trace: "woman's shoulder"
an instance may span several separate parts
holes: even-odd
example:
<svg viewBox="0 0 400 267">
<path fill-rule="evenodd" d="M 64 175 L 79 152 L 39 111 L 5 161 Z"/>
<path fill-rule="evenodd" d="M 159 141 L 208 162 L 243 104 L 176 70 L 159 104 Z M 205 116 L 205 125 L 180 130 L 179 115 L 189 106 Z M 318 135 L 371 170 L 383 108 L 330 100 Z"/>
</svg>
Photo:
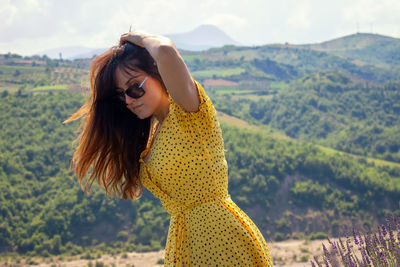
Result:
<svg viewBox="0 0 400 267">
<path fill-rule="evenodd" d="M 171 95 L 168 96 L 170 104 L 170 111 L 175 112 L 182 115 L 193 116 L 201 113 L 208 112 L 210 108 L 213 109 L 213 107 L 212 103 L 210 99 L 206 93 L 203 87 L 199 82 L 192 78 L 195 84 L 196 89 L 199 102 L 199 106 L 197 111 L 187 111 L 181 106 L 177 103 L 174 100 Z"/>
<path fill-rule="evenodd" d="M 183 130 L 188 133 L 188 132 L 197 133 L 201 132 L 208 135 L 213 132 L 218 123 L 215 109 L 210 99 L 206 93 L 202 85 L 198 81 L 194 80 L 196 85 L 196 89 L 198 93 L 199 101 L 199 106 L 197 111 L 191 112 L 186 111 L 185 109 L 175 102 L 171 96 L 169 96 L 170 106 L 170 113 L 169 115 L 170 127 L 177 127 L 177 131 Z"/>
</svg>

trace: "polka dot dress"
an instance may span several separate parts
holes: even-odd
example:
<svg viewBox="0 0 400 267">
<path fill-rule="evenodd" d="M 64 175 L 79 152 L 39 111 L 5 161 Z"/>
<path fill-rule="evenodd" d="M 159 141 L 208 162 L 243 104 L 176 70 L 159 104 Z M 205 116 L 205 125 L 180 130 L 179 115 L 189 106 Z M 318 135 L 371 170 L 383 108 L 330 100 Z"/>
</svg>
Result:
<svg viewBox="0 0 400 267">
<path fill-rule="evenodd" d="M 164 266 L 272 266 L 269 250 L 266 242 L 256 225 L 252 221 L 231 199 L 228 193 L 228 185 L 227 164 L 224 153 L 224 147 L 221 130 L 216 115 L 216 111 L 201 85 L 195 80 L 200 100 L 199 112 L 187 112 L 181 107 L 169 96 L 170 106 L 168 115 L 159 127 L 158 131 L 153 140 L 154 132 L 146 149 L 142 152 L 140 162 L 140 179 L 143 185 L 158 198 L 171 217 L 165 251 Z"/>
</svg>

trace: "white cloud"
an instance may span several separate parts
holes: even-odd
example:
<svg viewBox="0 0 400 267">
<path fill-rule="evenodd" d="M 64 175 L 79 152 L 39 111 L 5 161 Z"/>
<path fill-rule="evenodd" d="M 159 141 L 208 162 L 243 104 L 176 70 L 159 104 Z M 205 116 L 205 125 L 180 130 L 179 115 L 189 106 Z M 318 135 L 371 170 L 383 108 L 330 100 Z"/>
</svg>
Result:
<svg viewBox="0 0 400 267">
<path fill-rule="evenodd" d="M 92 47 L 108 47 L 115 44 L 122 33 L 127 31 L 131 24 L 135 28 L 156 34 L 170 34 L 190 31 L 202 24 L 215 24 L 237 41 L 245 41 L 247 45 L 285 42 L 298 43 L 320 42 L 356 32 L 356 24 L 358 20 L 361 31 L 370 31 L 372 24 L 374 32 L 400 37 L 400 0 L 354 0 L 350 2 L 346 0 L 327 1 L 311 0 L 287 0 L 283 1 L 263 0 L 249 0 L 245 2 L 238 0 L 168 0 L 70 0 L 66 1 L 48 0 L 0 0 L 0 53 L 11 51 L 24 54 L 28 54 L 56 47 L 80 45 Z"/>
<path fill-rule="evenodd" d="M 300 1 L 302 2 L 297 2 L 296 7 L 292 10 L 292 14 L 287 18 L 286 22 L 288 26 L 295 29 L 306 30 L 310 28 L 311 24 L 310 17 L 311 9 L 310 2 L 308 1 Z"/>
<path fill-rule="evenodd" d="M 221 13 L 223 14 L 216 14 L 209 17 L 204 20 L 202 24 L 213 24 L 222 28 L 229 28 L 233 27 L 238 28 L 238 27 L 244 29 L 247 25 L 247 21 L 245 18 L 236 16 L 231 14 Z"/>
<path fill-rule="evenodd" d="M 392 35 L 399 37 L 400 33 L 400 1 L 394 0 L 354 0 L 344 7 L 344 19 L 355 26 L 358 25 L 358 30 L 361 32 L 371 32 Z"/>
<path fill-rule="evenodd" d="M 205 18 L 202 20 L 200 24 L 210 24 L 214 25 L 218 27 L 234 40 L 238 42 L 242 42 L 243 37 L 240 36 L 240 34 L 244 29 L 248 28 L 248 24 L 247 20 L 243 17 L 236 16 L 231 14 L 224 13 L 220 13 Z"/>
<path fill-rule="evenodd" d="M 9 1 L 2 1 L 1 3 L 0 1 L 1 6 L 0 11 L 0 17 L 4 19 L 3 22 L 3 27 L 6 26 L 10 26 L 13 22 L 17 13 L 18 8 L 15 6 L 10 4 Z"/>
</svg>

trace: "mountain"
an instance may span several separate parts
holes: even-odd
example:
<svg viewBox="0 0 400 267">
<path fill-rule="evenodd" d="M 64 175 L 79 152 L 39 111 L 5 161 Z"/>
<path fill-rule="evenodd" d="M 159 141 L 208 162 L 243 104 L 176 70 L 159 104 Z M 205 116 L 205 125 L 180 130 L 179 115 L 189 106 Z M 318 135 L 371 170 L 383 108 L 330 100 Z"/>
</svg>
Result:
<svg viewBox="0 0 400 267">
<path fill-rule="evenodd" d="M 353 59 L 355 63 L 359 65 L 372 64 L 376 64 L 385 67 L 397 67 L 400 60 L 400 39 L 377 34 L 365 33 L 357 33 L 354 34 L 315 44 L 300 45 L 300 47 L 326 52 L 351 59 Z"/>
<path fill-rule="evenodd" d="M 165 35 L 173 40 L 178 48 L 178 49 L 194 51 L 206 50 L 213 47 L 221 47 L 225 45 L 241 45 L 231 38 L 216 26 L 212 25 L 202 25 L 189 32 Z M 105 51 L 108 48 L 92 48 L 80 46 L 74 46 L 72 47 L 63 47 L 50 49 L 36 53 L 41 56 L 46 55 L 51 58 L 56 59 L 60 58 L 60 52 L 62 58 L 65 59 L 92 58 L 94 55 L 98 55 Z"/>
<path fill-rule="evenodd" d="M 94 55 L 102 53 L 105 49 L 99 49 L 80 46 L 73 46 L 69 47 L 62 47 L 50 49 L 36 53 L 41 56 L 46 54 L 49 58 L 58 59 L 61 57 L 63 59 L 67 59 L 86 58 L 90 58 Z"/>
<path fill-rule="evenodd" d="M 321 43 L 300 45 L 312 49 L 333 52 L 331 51 L 352 50 L 356 50 L 365 49 L 366 47 L 383 44 L 396 44 L 400 43 L 400 39 L 388 36 L 381 35 L 377 34 L 367 33 L 357 33 L 326 41 Z"/>
<path fill-rule="evenodd" d="M 221 47 L 225 45 L 240 45 L 240 43 L 236 42 L 216 26 L 214 25 L 202 25 L 189 32 L 184 33 L 165 35 L 170 38 L 171 38 L 179 49 L 197 51 L 202 50 L 206 50 L 213 47 Z"/>
</svg>

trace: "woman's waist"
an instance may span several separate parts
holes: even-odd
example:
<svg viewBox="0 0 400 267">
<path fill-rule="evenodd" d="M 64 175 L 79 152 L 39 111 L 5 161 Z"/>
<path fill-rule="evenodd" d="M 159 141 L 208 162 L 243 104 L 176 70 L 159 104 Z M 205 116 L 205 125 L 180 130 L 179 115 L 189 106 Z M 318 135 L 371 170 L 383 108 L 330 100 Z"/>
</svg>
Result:
<svg viewBox="0 0 400 267">
<path fill-rule="evenodd" d="M 227 193 L 223 195 L 219 195 L 211 196 L 200 199 L 191 200 L 183 202 L 179 201 L 162 201 L 163 206 L 171 216 L 176 216 L 180 214 L 185 214 L 194 210 L 195 209 L 207 204 L 214 202 L 227 201 L 231 201 L 230 195 Z"/>
</svg>

